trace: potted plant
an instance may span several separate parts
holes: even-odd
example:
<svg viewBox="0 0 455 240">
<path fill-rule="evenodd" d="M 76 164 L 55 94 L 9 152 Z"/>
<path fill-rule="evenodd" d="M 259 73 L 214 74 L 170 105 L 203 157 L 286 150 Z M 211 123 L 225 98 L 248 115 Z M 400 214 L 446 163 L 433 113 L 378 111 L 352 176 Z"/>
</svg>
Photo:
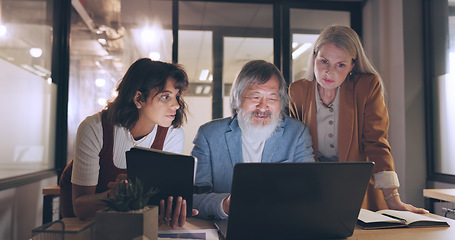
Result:
<svg viewBox="0 0 455 240">
<path fill-rule="evenodd" d="M 138 179 L 134 181 L 125 181 L 119 184 L 115 192 L 113 197 L 100 199 L 107 208 L 98 212 L 95 217 L 95 232 L 97 240 L 107 239 L 112 240 L 122 240 L 146 237 L 148 239 L 153 240 L 157 240 L 158 224 L 158 206 L 148 206 L 149 200 L 158 190 L 152 188 L 145 192 L 142 182 Z"/>
</svg>

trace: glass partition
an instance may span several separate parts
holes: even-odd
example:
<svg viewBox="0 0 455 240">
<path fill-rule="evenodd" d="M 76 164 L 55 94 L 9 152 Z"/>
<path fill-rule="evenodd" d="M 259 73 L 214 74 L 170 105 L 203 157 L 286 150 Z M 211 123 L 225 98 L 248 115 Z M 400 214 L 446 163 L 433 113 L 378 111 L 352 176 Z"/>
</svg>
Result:
<svg viewBox="0 0 455 240">
<path fill-rule="evenodd" d="M 236 75 L 244 64 L 250 60 L 257 59 L 262 59 L 273 62 L 273 9 L 271 4 L 261 4 L 197 1 L 179 1 L 179 52 L 178 56 L 179 62 L 185 66 L 189 74 L 190 82 L 190 89 L 185 95 L 185 99 L 188 104 L 189 110 L 188 122 L 183 126 L 185 133 L 185 146 L 184 153 L 189 154 L 193 146 L 192 142 L 197 132 L 199 126 L 215 118 L 231 116 L 229 101 L 229 92 Z M 212 109 L 221 110 L 215 114 Z"/>
<path fill-rule="evenodd" d="M 72 1 L 73 8 L 71 28 L 70 63 L 69 95 L 68 110 L 68 162 L 74 155 L 74 143 L 78 126 L 86 117 L 103 109 L 109 100 L 114 98 L 117 84 L 132 63 L 139 58 L 146 57 L 156 60 L 172 62 L 172 1 L 140 1 L 116 0 L 114 1 Z"/>
<path fill-rule="evenodd" d="M 431 62 L 433 71 L 431 76 L 431 80 L 434 96 L 432 100 L 434 108 L 434 135 L 435 141 L 433 142 L 435 147 L 434 169 L 434 173 L 448 176 L 452 176 L 452 183 L 455 179 L 455 160 L 455 148 L 453 147 L 455 143 L 455 127 L 453 123 L 455 120 L 455 100 L 454 96 L 455 86 L 455 1 L 451 0 L 438 0 L 431 2 L 432 9 L 436 9 L 431 13 L 431 23 L 432 31 L 431 40 L 432 44 L 431 49 L 433 58 Z"/>
<path fill-rule="evenodd" d="M 305 73 L 313 45 L 322 30 L 326 27 L 335 24 L 350 26 L 350 12 L 346 11 L 321 10 L 309 9 L 304 9 L 290 8 L 290 27 L 292 36 L 291 39 L 292 42 L 291 47 L 291 55 L 292 77 L 291 82 L 301 79 Z"/>
<path fill-rule="evenodd" d="M 2 115 L 2 123 L 0 127 L 0 179 L 21 175 L 47 169 L 54 168 L 54 153 L 56 98 L 56 85 L 52 83 L 51 74 L 53 7 L 53 1 L 12 1 L 2 0 L 0 4 L 0 71 L 2 72 L 0 94 L 0 111 Z"/>
<path fill-rule="evenodd" d="M 251 60 L 260 59 L 273 63 L 273 38 L 233 37 L 224 37 L 224 51 L 223 80 L 225 89 L 224 94 L 224 101 L 223 116 L 227 117 L 232 115 L 232 111 L 229 102 L 230 91 L 236 76 L 244 64 Z"/>
<path fill-rule="evenodd" d="M 211 120 L 212 114 L 212 96 L 213 88 L 212 84 L 213 80 L 212 55 L 212 41 L 213 35 L 211 31 L 187 30 L 179 30 L 179 37 L 179 63 L 183 65 L 187 71 L 190 83 L 189 88 L 183 96 L 188 106 L 187 122 L 183 126 L 185 137 L 185 141 L 184 154 L 190 154 L 193 146 L 192 142 L 198 130 L 199 126 Z"/>
<path fill-rule="evenodd" d="M 179 15 L 173 16 L 173 1 L 157 0 L 114 0 L 112 1 L 72 1 L 73 11 L 71 30 L 71 43 L 68 124 L 68 160 L 73 157 L 75 135 L 79 123 L 87 116 L 101 110 L 112 96 L 114 88 L 130 64 L 139 57 L 150 57 L 170 62 L 172 54 L 172 22 L 174 16 L 178 19 L 178 62 L 186 68 L 190 79 L 189 89 L 184 95 L 189 110 L 188 121 L 183 127 L 185 134 L 185 144 L 184 153 L 189 154 L 193 146 L 192 142 L 199 126 L 215 118 L 230 116 L 229 93 L 232 83 L 241 67 L 250 60 L 261 59 L 274 63 L 274 40 L 274 27 L 273 11 L 274 5 L 269 1 L 250 3 L 223 1 L 177 1 Z M 344 23 L 349 25 L 350 12 L 295 9 L 291 9 L 291 39 L 296 49 L 315 39 L 317 33 L 329 23 Z M 303 70 L 305 53 L 295 58 L 293 81 Z"/>
</svg>

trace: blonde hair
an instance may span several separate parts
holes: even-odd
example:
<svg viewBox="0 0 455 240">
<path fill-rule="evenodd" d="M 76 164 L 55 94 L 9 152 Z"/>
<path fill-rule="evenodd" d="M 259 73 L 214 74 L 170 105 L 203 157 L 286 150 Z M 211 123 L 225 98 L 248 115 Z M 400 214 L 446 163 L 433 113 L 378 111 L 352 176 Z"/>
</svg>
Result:
<svg viewBox="0 0 455 240">
<path fill-rule="evenodd" d="M 308 62 L 308 67 L 304 77 L 309 80 L 314 80 L 314 60 L 322 46 L 330 43 L 343 50 L 351 57 L 354 64 L 354 66 L 352 70 L 352 74 L 360 73 L 373 74 L 378 78 L 382 85 L 382 80 L 379 74 L 367 57 L 364 50 L 358 35 L 354 30 L 349 27 L 340 25 L 331 25 L 323 30 L 318 38 L 315 43 L 313 49 L 313 54 L 310 54 L 310 58 Z"/>
</svg>

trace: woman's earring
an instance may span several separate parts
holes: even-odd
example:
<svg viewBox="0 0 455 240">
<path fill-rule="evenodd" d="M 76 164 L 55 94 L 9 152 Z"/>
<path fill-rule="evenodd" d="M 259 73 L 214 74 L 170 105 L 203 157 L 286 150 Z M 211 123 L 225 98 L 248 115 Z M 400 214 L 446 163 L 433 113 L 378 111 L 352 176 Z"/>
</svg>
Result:
<svg viewBox="0 0 455 240">
<path fill-rule="evenodd" d="M 138 110 L 139 109 L 141 108 L 141 104 L 139 99 L 137 99 L 137 102 L 136 100 L 135 104 Z"/>
</svg>

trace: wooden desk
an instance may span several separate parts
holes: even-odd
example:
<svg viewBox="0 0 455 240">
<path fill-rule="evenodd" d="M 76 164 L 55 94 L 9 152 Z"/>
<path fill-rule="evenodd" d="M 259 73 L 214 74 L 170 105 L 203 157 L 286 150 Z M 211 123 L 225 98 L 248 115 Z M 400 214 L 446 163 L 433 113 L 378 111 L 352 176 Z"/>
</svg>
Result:
<svg viewBox="0 0 455 240">
<path fill-rule="evenodd" d="M 56 185 L 46 187 L 42 189 L 43 196 L 44 195 L 59 195 L 60 193 L 60 189 L 59 185 L 56 184 Z"/>
<path fill-rule="evenodd" d="M 455 203 L 455 189 L 424 189 L 423 191 L 423 195 L 425 198 L 425 208 L 434 213 L 435 211 L 435 203 L 441 201 Z"/>
<path fill-rule="evenodd" d="M 83 239 L 88 240 L 94 239 L 94 234 L 93 221 L 80 220 L 77 218 L 65 218 L 60 221 L 56 221 L 47 223 L 39 227 L 32 230 L 32 238 L 29 240 L 41 240 L 54 239 L 77 240 Z M 63 221 L 65 233 L 62 232 L 62 226 L 61 222 Z"/>
<path fill-rule="evenodd" d="M 78 240 L 82 239 L 86 240 L 95 239 L 95 232 L 94 224 L 93 220 L 81 220 L 77 218 L 63 218 L 61 221 L 65 224 L 65 229 L 64 240 Z M 32 234 L 37 234 L 30 239 L 32 240 L 55 239 L 62 239 L 61 224 L 55 222 L 55 224 L 45 229 L 47 230 L 37 228 L 32 230 Z M 186 224 L 181 228 L 175 228 L 181 230 L 189 230 L 212 229 L 216 229 L 214 225 L 211 221 L 195 218 L 188 218 Z M 164 226 L 159 226 L 159 230 L 170 230 L 173 228 L 162 225 Z M 42 231 L 36 231 L 37 229 Z"/>
<path fill-rule="evenodd" d="M 353 235 L 346 240 L 382 240 L 386 239 L 403 240 L 413 240 L 454 239 L 455 233 L 455 220 L 446 218 L 433 214 L 426 214 L 427 216 L 443 220 L 449 223 L 450 227 L 439 227 L 417 228 L 404 228 L 388 229 L 368 230 L 364 230 L 357 227 L 354 231 Z M 200 229 L 214 229 L 215 227 L 211 221 L 194 218 L 189 218 L 184 227 L 179 229 L 195 230 Z M 79 220 L 76 218 L 63 219 L 68 229 L 75 230 L 79 228 L 77 226 L 83 227 L 87 226 L 89 222 Z M 166 230 L 171 228 L 164 226 L 160 226 L 160 230 Z"/>
<path fill-rule="evenodd" d="M 201 229 L 216 229 L 214 225 L 211 221 L 195 218 L 188 218 L 186 224 L 181 228 L 177 228 L 180 229 L 194 230 Z M 84 228 L 93 223 L 93 220 L 80 220 L 77 218 L 63 218 L 62 220 L 65 224 L 66 231 L 67 230 L 72 231 L 76 231 Z M 169 227 L 163 225 L 159 227 L 159 230 L 169 230 L 173 228 Z"/>
<path fill-rule="evenodd" d="M 59 196 L 60 194 L 60 188 L 57 184 L 53 186 L 49 186 L 42 189 L 43 197 L 43 213 L 42 224 L 48 223 L 52 221 L 53 217 L 53 199 Z"/>
<path fill-rule="evenodd" d="M 373 240 L 394 239 L 399 240 L 426 240 L 439 239 L 443 240 L 448 239 L 455 239 L 455 220 L 450 219 L 446 218 L 430 213 L 425 216 L 427 216 L 443 220 L 449 223 L 450 227 L 439 227 L 417 228 L 403 228 L 389 229 L 367 230 L 356 228 L 353 235 L 346 239 L 353 240 L 360 240 L 364 239 Z"/>
<path fill-rule="evenodd" d="M 444 201 L 455 203 L 455 189 L 424 189 L 423 192 L 423 196 L 425 197 L 439 200 Z"/>
</svg>

